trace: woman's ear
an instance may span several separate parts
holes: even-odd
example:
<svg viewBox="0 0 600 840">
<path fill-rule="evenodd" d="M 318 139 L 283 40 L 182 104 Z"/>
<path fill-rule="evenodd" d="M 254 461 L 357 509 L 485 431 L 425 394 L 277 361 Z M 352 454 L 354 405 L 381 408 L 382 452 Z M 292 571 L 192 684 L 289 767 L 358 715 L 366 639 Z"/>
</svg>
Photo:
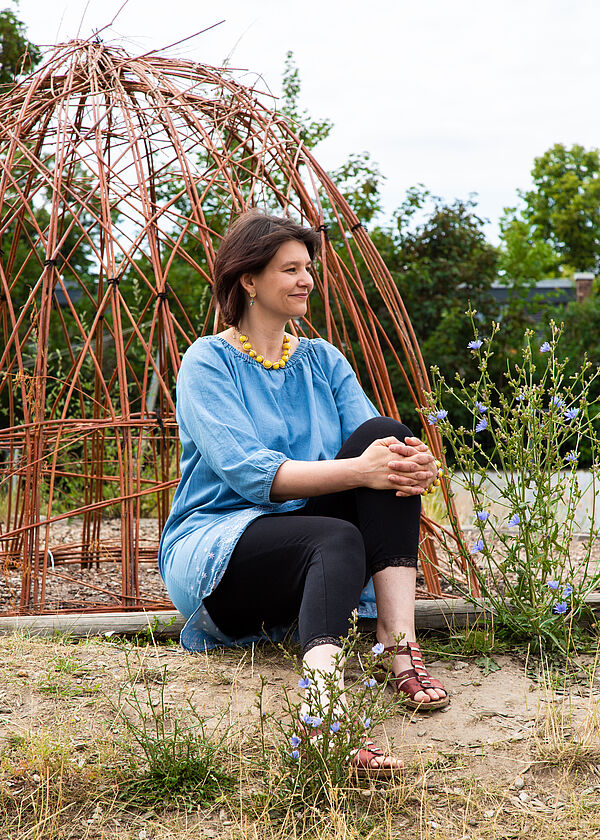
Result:
<svg viewBox="0 0 600 840">
<path fill-rule="evenodd" d="M 249 273 L 241 274 L 239 281 L 241 285 L 245 292 L 251 296 L 256 294 L 256 292 L 253 275 Z"/>
</svg>

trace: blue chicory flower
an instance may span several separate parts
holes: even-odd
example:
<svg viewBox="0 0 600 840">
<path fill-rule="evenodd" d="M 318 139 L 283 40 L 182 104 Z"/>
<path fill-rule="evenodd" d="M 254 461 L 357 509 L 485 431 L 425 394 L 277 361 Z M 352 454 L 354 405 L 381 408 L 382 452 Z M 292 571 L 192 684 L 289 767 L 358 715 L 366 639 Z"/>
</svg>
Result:
<svg viewBox="0 0 600 840">
<path fill-rule="evenodd" d="M 310 686 L 311 682 L 309 678 L 307 677 L 299 679 L 298 683 L 298 687 L 302 689 L 307 688 Z"/>
<path fill-rule="evenodd" d="M 566 460 L 570 462 L 574 462 L 577 461 L 578 457 L 578 453 L 575 451 L 570 451 L 570 452 L 566 454 L 565 459 Z"/>
<path fill-rule="evenodd" d="M 480 552 L 483 550 L 484 546 L 484 542 L 482 539 L 478 539 L 471 549 L 471 554 L 475 554 Z"/>
<path fill-rule="evenodd" d="M 301 739 L 296 735 L 292 735 L 290 739 L 290 743 L 293 748 L 295 748 L 299 746 L 301 742 Z"/>
<path fill-rule="evenodd" d="M 508 522 L 508 526 L 511 527 L 515 526 L 519 524 L 521 520 L 519 514 L 515 513 L 509 520 Z"/>
<path fill-rule="evenodd" d="M 487 419 L 484 417 L 480 419 L 475 428 L 475 433 L 480 432 L 486 429 L 488 424 Z"/>
<path fill-rule="evenodd" d="M 563 408 L 565 404 L 564 402 L 565 401 L 560 398 L 556 396 L 554 396 L 551 401 L 553 405 L 559 408 Z"/>
<path fill-rule="evenodd" d="M 477 511 L 477 517 L 481 522 L 485 522 L 488 520 L 489 516 L 490 515 L 488 511 Z"/>
<path fill-rule="evenodd" d="M 332 723 L 330 727 L 330 731 L 334 734 L 338 732 L 341 726 L 340 722 L 336 721 Z"/>
<path fill-rule="evenodd" d="M 558 614 L 562 614 L 561 615 L 566 613 L 568 608 L 568 604 L 565 602 L 561 602 L 556 604 L 555 604 L 553 609 L 554 613 Z"/>
<path fill-rule="evenodd" d="M 289 754 L 291 758 L 297 760 L 299 757 L 299 752 L 298 750 L 294 750 Z"/>
<path fill-rule="evenodd" d="M 375 687 L 377 683 L 375 679 L 371 677 L 366 680 L 365 680 L 363 684 L 368 687 L 371 688 Z"/>
<path fill-rule="evenodd" d="M 539 349 L 541 353 L 545 353 L 550 352 L 551 348 L 550 344 L 546 341 L 541 345 Z"/>
<path fill-rule="evenodd" d="M 316 716 L 312 716 L 306 713 L 303 718 L 304 723 L 311 727 L 316 728 L 320 727 L 322 723 L 322 719 Z"/>
<path fill-rule="evenodd" d="M 365 718 L 363 722 L 365 729 L 369 729 L 371 726 L 371 718 Z"/>
<path fill-rule="evenodd" d="M 562 597 L 565 598 L 569 597 L 573 592 L 573 587 L 571 584 L 567 583 L 564 587 L 562 594 Z"/>
<path fill-rule="evenodd" d="M 572 409 L 567 409 L 564 413 L 564 415 L 565 419 L 569 421 L 575 419 L 579 412 L 579 409 L 575 408 L 570 408 Z"/>
<path fill-rule="evenodd" d="M 467 346 L 468 349 L 475 350 L 479 349 L 482 346 L 483 342 L 481 339 L 470 340 Z"/>
<path fill-rule="evenodd" d="M 385 648 L 383 644 L 381 643 L 376 643 L 372 648 L 372 653 L 377 656 L 382 654 L 384 652 Z"/>
<path fill-rule="evenodd" d="M 483 413 L 487 412 L 488 408 L 489 407 L 485 405 L 480 402 L 477 402 L 477 408 L 479 412 L 483 414 Z"/>
<path fill-rule="evenodd" d="M 519 393 L 516 398 L 517 400 L 522 402 L 523 401 L 527 398 L 525 396 L 523 393 Z"/>
<path fill-rule="evenodd" d="M 555 580 L 549 580 L 551 581 L 547 581 L 547 585 L 550 589 L 555 590 L 557 590 L 559 586 L 559 581 Z"/>
<path fill-rule="evenodd" d="M 446 418 L 448 414 L 448 410 L 441 409 L 435 412 L 430 412 L 427 416 L 427 418 L 429 425 L 435 425 L 438 421 Z"/>
</svg>

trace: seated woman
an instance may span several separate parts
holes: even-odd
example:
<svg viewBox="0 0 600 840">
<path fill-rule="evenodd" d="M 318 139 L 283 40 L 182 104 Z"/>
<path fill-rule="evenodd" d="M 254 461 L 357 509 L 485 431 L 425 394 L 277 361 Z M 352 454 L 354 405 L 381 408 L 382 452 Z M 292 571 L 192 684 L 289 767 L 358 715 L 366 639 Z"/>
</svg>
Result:
<svg viewBox="0 0 600 840">
<path fill-rule="evenodd" d="M 182 449 L 180 480 L 161 541 L 159 563 L 171 600 L 188 620 L 180 638 L 185 648 L 195 651 L 248 642 L 297 622 L 305 667 L 330 673 L 365 585 L 372 579 L 377 612 L 377 638 L 388 650 L 396 688 L 413 707 L 435 709 L 449 702 L 445 690 L 425 671 L 415 639 L 414 608 L 421 496 L 435 480 L 438 468 L 429 450 L 400 421 L 380 416 L 360 387 L 351 366 L 337 349 L 323 339 L 298 338 L 286 332 L 287 322 L 304 317 L 313 283 L 312 262 L 320 241 L 317 233 L 290 220 L 248 211 L 237 220 L 224 237 L 214 265 L 214 292 L 224 322 L 232 326 L 219 334 L 198 339 L 184 354 L 177 382 L 177 413 Z M 376 771 L 401 767 L 401 761 L 383 753 L 369 740 L 353 759 L 360 768 Z"/>
</svg>

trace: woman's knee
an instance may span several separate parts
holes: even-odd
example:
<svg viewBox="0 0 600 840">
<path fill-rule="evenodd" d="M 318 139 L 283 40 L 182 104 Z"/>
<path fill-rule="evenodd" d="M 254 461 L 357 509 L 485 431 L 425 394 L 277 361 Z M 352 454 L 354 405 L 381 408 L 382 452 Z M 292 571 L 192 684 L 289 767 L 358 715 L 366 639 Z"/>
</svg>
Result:
<svg viewBox="0 0 600 840">
<path fill-rule="evenodd" d="M 356 432 L 361 434 L 368 435 L 372 441 L 386 437 L 393 436 L 402 441 L 407 437 L 413 436 L 412 430 L 404 424 L 393 418 L 385 416 L 377 416 L 366 421 L 357 428 Z"/>
<path fill-rule="evenodd" d="M 341 574 L 351 576 L 355 576 L 360 580 L 366 569 L 366 557 L 363 537 L 359 529 L 353 524 L 345 520 L 323 517 L 323 532 L 320 537 L 315 556 L 323 565 L 325 573 Z"/>
</svg>

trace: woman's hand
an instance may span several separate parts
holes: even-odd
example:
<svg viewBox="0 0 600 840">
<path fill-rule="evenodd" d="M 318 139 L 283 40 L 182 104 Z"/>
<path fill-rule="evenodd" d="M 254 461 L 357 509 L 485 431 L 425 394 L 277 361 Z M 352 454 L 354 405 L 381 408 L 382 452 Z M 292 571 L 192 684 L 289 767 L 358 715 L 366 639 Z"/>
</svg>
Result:
<svg viewBox="0 0 600 840">
<path fill-rule="evenodd" d="M 402 459 L 390 462 L 390 468 L 400 472 L 407 472 L 410 477 L 424 491 L 437 478 L 438 468 L 436 460 L 426 444 L 416 437 L 406 437 L 403 443 L 390 444 L 390 451 L 397 455 Z M 406 495 L 405 493 L 397 492 L 398 496 Z"/>
<path fill-rule="evenodd" d="M 363 485 L 372 489 L 395 489 L 397 496 L 421 495 L 437 476 L 437 465 L 428 447 L 417 438 L 407 437 L 403 443 L 392 436 L 374 441 L 358 458 L 358 462 L 363 480 Z"/>
</svg>

